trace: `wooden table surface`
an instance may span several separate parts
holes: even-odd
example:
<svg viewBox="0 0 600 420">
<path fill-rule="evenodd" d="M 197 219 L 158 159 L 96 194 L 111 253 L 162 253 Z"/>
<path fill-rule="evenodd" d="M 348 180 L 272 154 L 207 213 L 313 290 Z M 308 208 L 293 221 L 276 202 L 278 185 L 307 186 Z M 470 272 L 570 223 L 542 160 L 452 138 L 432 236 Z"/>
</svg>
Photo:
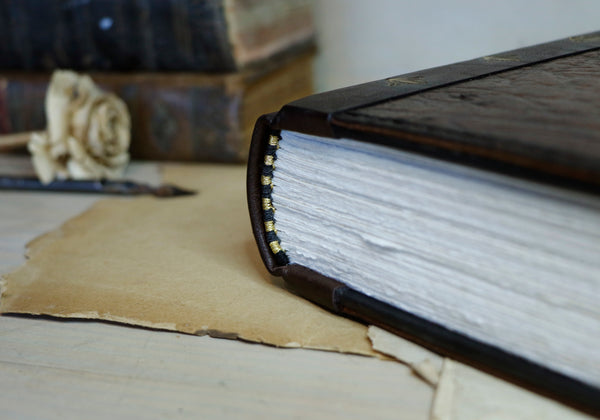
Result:
<svg viewBox="0 0 600 420">
<path fill-rule="evenodd" d="M 1 316 L 0 325 L 0 418 L 13 419 L 98 418 L 341 418 L 400 418 L 415 419 L 428 418 L 432 392 L 402 364 L 365 357 L 298 349 L 281 349 L 235 341 L 194 336 L 92 321 L 68 321 L 37 317 Z M 100 197 L 90 195 L 7 192 L 0 192 L 0 273 L 6 273 L 24 262 L 25 244 L 40 234 L 54 229 L 71 217 L 85 210 Z M 158 173 L 154 165 L 145 165 L 141 172 L 147 180 Z"/>
</svg>

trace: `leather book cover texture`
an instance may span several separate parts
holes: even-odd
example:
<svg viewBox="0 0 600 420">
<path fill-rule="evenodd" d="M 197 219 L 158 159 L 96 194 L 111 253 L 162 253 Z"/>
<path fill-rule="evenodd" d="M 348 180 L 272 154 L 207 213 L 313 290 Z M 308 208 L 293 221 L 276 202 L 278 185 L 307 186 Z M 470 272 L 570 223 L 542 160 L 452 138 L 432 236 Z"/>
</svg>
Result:
<svg viewBox="0 0 600 420">
<path fill-rule="evenodd" d="M 264 115 L 256 122 L 249 158 L 247 178 L 248 203 L 254 235 L 264 263 L 272 274 L 282 276 L 291 287 L 310 300 L 334 312 L 383 327 L 429 348 L 596 415 L 600 414 L 600 390 L 592 386 L 485 343 L 473 339 L 364 295 L 344 285 L 341 279 L 328 278 L 306 267 L 291 264 L 273 241 L 267 213 L 263 208 L 265 159 L 271 151 L 270 137 L 284 130 L 333 138 L 346 138 L 379 144 L 456 163 L 598 194 L 600 181 L 600 31 L 552 42 L 310 96 L 287 104 L 277 113 Z"/>
</svg>

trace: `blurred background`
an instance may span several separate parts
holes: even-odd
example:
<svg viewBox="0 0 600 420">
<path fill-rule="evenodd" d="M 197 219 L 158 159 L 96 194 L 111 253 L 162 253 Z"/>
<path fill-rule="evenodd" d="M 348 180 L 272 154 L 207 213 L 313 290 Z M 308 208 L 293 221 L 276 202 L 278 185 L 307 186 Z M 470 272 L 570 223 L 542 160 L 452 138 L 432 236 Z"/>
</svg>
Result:
<svg viewBox="0 0 600 420">
<path fill-rule="evenodd" d="M 500 2 L 465 0 L 367 0 L 0 0 L 0 148 L 25 148 L 31 131 L 44 130 L 48 121 L 44 104 L 52 72 L 62 68 L 89 74 L 101 88 L 122 98 L 131 115 L 131 141 L 129 151 L 133 159 L 148 160 L 245 162 L 254 122 L 260 115 L 279 110 L 284 104 L 309 94 L 375 80 L 598 30 L 600 19 L 600 0 L 505 0 Z M 50 155 L 49 144 L 63 144 L 66 139 L 50 139 L 40 151 Z M 87 137 L 78 140 L 85 146 Z"/>
<path fill-rule="evenodd" d="M 458 0 L 449 1 L 439 0 L 410 1 L 406 0 L 315 0 L 315 18 L 320 49 L 315 66 L 316 90 L 321 91 L 341 87 L 468 59 L 587 32 L 598 30 L 600 25 L 600 1 L 590 0 L 515 0 L 493 1 Z"/>
</svg>

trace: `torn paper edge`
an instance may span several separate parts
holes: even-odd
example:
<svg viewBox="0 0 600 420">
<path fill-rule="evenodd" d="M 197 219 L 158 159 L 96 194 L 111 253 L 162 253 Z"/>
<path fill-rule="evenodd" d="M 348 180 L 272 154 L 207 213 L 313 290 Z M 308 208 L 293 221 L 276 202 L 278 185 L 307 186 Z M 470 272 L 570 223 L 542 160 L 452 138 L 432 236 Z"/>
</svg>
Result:
<svg viewBox="0 0 600 420">
<path fill-rule="evenodd" d="M 0 303 L 1 303 L 3 295 L 7 290 L 7 281 L 4 275 L 0 275 Z"/>
<path fill-rule="evenodd" d="M 443 361 L 442 369 L 440 375 L 440 379 L 437 386 L 431 407 L 430 420 L 451 420 L 454 401 L 455 383 L 455 377 L 456 363 L 450 359 L 446 358 Z"/>
<path fill-rule="evenodd" d="M 394 334 L 375 326 L 369 326 L 367 335 L 371 342 L 372 348 L 376 351 L 383 353 L 408 366 L 416 376 L 420 378 L 429 385 L 435 388 L 439 382 L 442 368 L 443 358 L 437 354 Z"/>
</svg>

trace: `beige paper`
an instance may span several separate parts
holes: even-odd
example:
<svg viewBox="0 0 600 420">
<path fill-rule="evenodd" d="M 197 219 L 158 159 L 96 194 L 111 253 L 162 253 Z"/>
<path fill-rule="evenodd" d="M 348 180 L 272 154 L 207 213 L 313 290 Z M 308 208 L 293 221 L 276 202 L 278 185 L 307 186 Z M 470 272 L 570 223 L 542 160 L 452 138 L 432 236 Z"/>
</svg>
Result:
<svg viewBox="0 0 600 420">
<path fill-rule="evenodd" d="M 437 389 L 432 409 L 432 418 L 438 420 L 512 419 L 517 420 L 536 419 L 575 420 L 590 419 L 593 418 L 557 402 L 465 365 L 445 358 L 440 382 Z"/>
<path fill-rule="evenodd" d="M 457 420 L 461 417 L 456 416 L 453 409 L 455 402 L 455 373 L 457 365 L 459 365 L 452 360 L 448 358 L 443 360 L 442 370 L 440 373 L 440 379 L 435 393 L 430 415 L 430 420 Z M 493 393 L 484 398 L 495 398 Z"/>
<path fill-rule="evenodd" d="M 245 168 L 238 166 L 210 165 L 165 167 L 165 181 L 200 191 L 196 196 L 166 199 L 144 198 L 103 200 L 81 215 L 69 221 L 59 229 L 29 243 L 29 262 L 6 277 L 6 290 L 0 301 L 0 311 L 4 313 L 48 314 L 53 316 L 101 319 L 196 334 L 206 334 L 288 347 L 304 347 L 370 355 L 375 355 L 367 338 L 365 326 L 334 315 L 285 290 L 281 280 L 269 276 L 261 261 L 251 233 L 245 198 Z"/>
<path fill-rule="evenodd" d="M 443 357 L 401 337 L 390 333 L 376 326 L 370 326 L 368 329 L 368 336 L 372 344 L 373 349 L 396 359 L 408 365 L 416 375 L 423 379 L 425 382 L 434 387 L 438 384 L 439 379 L 442 369 Z"/>
<path fill-rule="evenodd" d="M 377 327 L 369 327 L 368 334 L 376 350 L 394 357 L 410 366 L 416 374 L 432 385 L 432 377 L 426 377 L 427 374 L 438 373 L 439 377 L 430 415 L 431 420 L 468 420 L 491 419 L 521 420 L 530 419 L 564 419 L 575 420 L 591 418 L 555 401 L 541 396 L 530 391 L 456 361 L 442 357 L 424 348 Z M 428 365 L 425 376 L 422 369 L 424 365 Z"/>
</svg>

